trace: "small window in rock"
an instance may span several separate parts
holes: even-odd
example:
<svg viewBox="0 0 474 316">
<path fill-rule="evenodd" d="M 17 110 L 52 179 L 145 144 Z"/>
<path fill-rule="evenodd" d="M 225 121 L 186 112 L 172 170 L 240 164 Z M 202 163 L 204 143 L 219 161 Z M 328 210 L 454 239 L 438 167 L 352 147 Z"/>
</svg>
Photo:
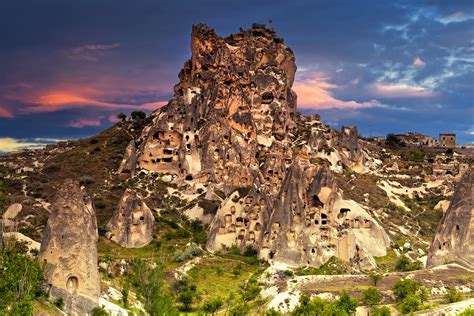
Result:
<svg viewBox="0 0 474 316">
<path fill-rule="evenodd" d="M 164 149 L 163 152 L 165 155 L 172 155 L 173 153 L 173 151 L 168 149 Z"/>
<path fill-rule="evenodd" d="M 265 92 L 264 94 L 263 92 L 261 99 L 262 99 L 262 103 L 265 104 L 270 104 L 274 99 L 273 93 L 271 92 Z"/>
<path fill-rule="evenodd" d="M 66 285 L 67 290 L 70 292 L 71 292 L 75 291 L 78 287 L 78 278 L 74 276 L 72 276 L 68 278 Z"/>
<path fill-rule="evenodd" d="M 317 195 L 313 195 L 312 200 L 312 205 L 313 207 L 317 207 L 322 208 L 324 205 L 320 200 L 318 196 Z"/>
<path fill-rule="evenodd" d="M 187 175 L 185 178 L 185 180 L 189 181 L 193 180 L 193 179 L 192 175 Z"/>
<path fill-rule="evenodd" d="M 168 158 L 163 158 L 163 162 L 171 163 L 172 161 L 172 157 Z"/>
<path fill-rule="evenodd" d="M 144 216 L 140 216 L 140 220 L 143 221 L 144 221 L 145 217 L 144 219 Z"/>
</svg>

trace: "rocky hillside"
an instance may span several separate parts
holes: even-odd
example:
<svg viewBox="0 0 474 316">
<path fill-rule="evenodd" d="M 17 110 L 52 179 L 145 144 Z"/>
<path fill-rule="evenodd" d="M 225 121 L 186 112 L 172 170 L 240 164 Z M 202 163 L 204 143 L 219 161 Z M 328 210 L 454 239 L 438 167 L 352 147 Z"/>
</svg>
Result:
<svg viewBox="0 0 474 316">
<path fill-rule="evenodd" d="M 293 274 L 349 273 L 363 275 L 371 270 L 388 273 L 400 268 L 400 259 L 405 260 L 406 268 L 420 269 L 425 265 L 431 240 L 430 266 L 453 262 L 466 263 L 459 252 L 473 253 L 468 246 L 473 227 L 465 218 L 472 218 L 472 198 L 460 198 L 461 193 L 456 193 L 435 238 L 436 228 L 447 208 L 455 187 L 464 173 L 472 168 L 472 158 L 455 152 L 426 152 L 423 148 L 389 147 L 360 137 L 356 127 L 344 127 L 339 131 L 324 124 L 318 115 L 303 115 L 297 112 L 297 97 L 292 88 L 297 67 L 294 53 L 273 30 L 259 24 L 222 38 L 207 25 L 193 25 L 191 37 L 191 57 L 183 66 L 172 99 L 145 119 L 138 118 L 122 122 L 91 138 L 48 145 L 45 149 L 16 153 L 0 158 L 0 205 L 3 215 L 4 230 L 43 243 L 40 256 L 48 261 L 59 259 L 46 252 L 51 246 L 65 258 L 71 254 L 71 246 L 82 232 L 88 232 L 95 223 L 82 223 L 76 228 L 61 227 L 57 220 L 77 217 L 78 209 L 93 214 L 100 235 L 97 247 L 102 293 L 110 301 L 114 301 L 107 289 L 124 288 L 124 282 L 131 282 L 137 295 L 134 309 L 151 311 L 140 294 L 139 285 L 128 278 L 139 265 L 136 260 L 159 263 L 167 283 L 177 282 L 177 288 L 172 287 L 178 300 L 183 279 L 193 283 L 204 302 L 216 295 L 221 297 L 255 281 L 266 267 L 268 276 L 259 279 L 264 288 L 277 288 L 266 296 L 268 305 L 283 310 L 290 305 L 280 303 L 283 293 L 291 294 L 285 281 Z M 69 268 L 80 271 L 73 275 L 65 275 L 65 267 L 47 268 L 53 288 L 60 279 L 56 296 L 61 297 L 62 290 L 69 310 L 85 310 L 99 302 L 97 287 L 84 293 L 94 303 L 77 309 L 67 295 L 81 288 L 84 271 L 81 256 L 73 256 Z M 451 245 L 464 244 L 451 257 L 434 248 L 449 237 Z M 83 247 L 94 249 L 96 236 L 91 232 Z M 464 192 L 473 179 L 466 175 L 457 192 Z M 209 271 L 211 266 L 223 272 L 213 277 Z M 448 218 L 460 219 L 459 229 Z M 265 307 L 253 299 L 256 310 Z M 200 307 L 203 303 L 192 302 L 191 309 Z M 65 178 L 75 180 L 64 185 Z M 94 260 L 94 253 L 84 261 Z M 65 235 L 72 240 L 60 241 Z M 87 192 L 90 198 L 79 192 Z M 237 269 L 233 279 L 229 277 Z"/>
</svg>

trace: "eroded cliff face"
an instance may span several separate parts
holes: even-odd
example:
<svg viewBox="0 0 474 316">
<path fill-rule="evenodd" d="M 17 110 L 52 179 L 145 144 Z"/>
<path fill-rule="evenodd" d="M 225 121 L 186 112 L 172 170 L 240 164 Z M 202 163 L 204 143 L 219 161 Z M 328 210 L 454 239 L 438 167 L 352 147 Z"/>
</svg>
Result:
<svg viewBox="0 0 474 316">
<path fill-rule="evenodd" d="M 155 219 L 151 211 L 146 204 L 141 196 L 134 191 L 133 190 L 127 189 L 124 193 L 114 214 L 110 221 L 106 224 L 107 232 L 106 237 L 118 243 L 123 247 L 130 248 L 139 248 L 147 245 L 152 241 L 154 232 L 154 223 Z"/>
<path fill-rule="evenodd" d="M 447 210 L 438 226 L 436 234 L 433 239 L 428 253 L 427 268 L 452 262 L 457 262 L 474 269 L 474 193 L 473 189 L 474 173 L 472 168 L 469 168 L 464 175 L 458 185 Z"/>
<path fill-rule="evenodd" d="M 45 265 L 45 273 L 47 281 L 50 286 L 50 296 L 54 298 L 62 298 L 65 304 L 65 311 L 72 315 L 84 315 L 97 306 L 100 293 L 100 280 L 97 263 L 97 247 L 98 235 L 95 211 L 90 198 L 77 182 L 70 180 L 66 180 L 57 193 L 52 205 L 51 213 L 44 231 L 40 252 L 40 259 Z"/>
<path fill-rule="evenodd" d="M 138 143 L 138 168 L 175 175 L 175 182 L 192 187 L 204 186 L 209 190 L 225 192 L 226 196 L 210 226 L 207 247 L 212 252 L 224 246 L 252 247 L 258 250 L 260 258 L 283 261 L 293 265 L 321 265 L 334 255 L 346 261 L 355 260 L 363 267 L 373 266 L 372 255 L 384 255 L 390 240 L 381 227 L 362 207 L 353 201 L 345 201 L 332 176 L 332 172 L 342 172 L 345 168 L 364 173 L 368 156 L 360 144 L 357 129 L 352 127 L 343 127 L 340 133 L 321 123 L 318 115 L 304 116 L 296 112 L 296 95 L 292 89 L 296 70 L 295 57 L 292 51 L 274 31 L 255 23 L 251 29 L 238 32 L 227 37 L 220 37 L 206 25 L 193 26 L 191 41 L 192 57 L 185 64 L 179 75 L 180 81 L 175 87 L 175 96 L 166 106 L 152 113 L 152 124 L 146 127 Z"/>
</svg>

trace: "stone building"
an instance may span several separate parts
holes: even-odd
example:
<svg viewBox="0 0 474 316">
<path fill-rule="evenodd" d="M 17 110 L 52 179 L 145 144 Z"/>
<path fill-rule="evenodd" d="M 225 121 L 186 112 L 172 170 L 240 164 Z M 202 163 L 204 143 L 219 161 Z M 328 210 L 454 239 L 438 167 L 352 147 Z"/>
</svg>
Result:
<svg viewBox="0 0 474 316">
<path fill-rule="evenodd" d="M 447 148 L 455 147 L 456 145 L 456 134 L 452 133 L 446 133 L 442 134 L 439 134 L 439 145 L 442 147 L 449 147 Z"/>
</svg>

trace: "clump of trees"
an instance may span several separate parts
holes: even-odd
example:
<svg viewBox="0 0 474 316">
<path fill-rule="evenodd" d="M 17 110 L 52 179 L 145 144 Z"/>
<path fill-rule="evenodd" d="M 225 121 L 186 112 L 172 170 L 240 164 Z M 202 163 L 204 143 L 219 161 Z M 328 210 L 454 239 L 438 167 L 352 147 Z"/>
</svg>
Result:
<svg viewBox="0 0 474 316">
<path fill-rule="evenodd" d="M 405 143 L 397 137 L 396 136 L 395 134 L 389 133 L 386 137 L 385 144 L 386 146 L 393 147 L 393 148 L 405 146 Z"/>
<path fill-rule="evenodd" d="M 299 305 L 293 310 L 292 315 L 295 316 L 320 315 L 351 315 L 355 313 L 357 305 L 357 301 L 349 296 L 346 292 L 343 292 L 339 298 L 333 302 L 329 302 L 321 298 L 317 297 L 312 300 L 306 295 L 301 295 L 299 301 Z"/>
<path fill-rule="evenodd" d="M 399 259 L 396 263 L 395 268 L 398 271 L 405 272 L 410 271 L 419 270 L 423 268 L 423 264 L 422 262 L 418 260 L 412 262 L 407 256 L 403 255 Z"/>
<path fill-rule="evenodd" d="M 38 262 L 27 255 L 27 248 L 20 243 L 13 239 L 3 240 L 2 247 L 0 251 L 0 315 L 33 315 L 33 300 L 42 297 L 46 297 L 46 293 L 40 288 L 43 281 L 43 274 Z"/>
<path fill-rule="evenodd" d="M 394 286 L 394 292 L 399 310 L 404 314 L 408 314 L 416 311 L 421 309 L 423 305 L 428 299 L 428 290 L 423 286 L 411 279 L 401 279 L 396 282 Z"/>
</svg>

